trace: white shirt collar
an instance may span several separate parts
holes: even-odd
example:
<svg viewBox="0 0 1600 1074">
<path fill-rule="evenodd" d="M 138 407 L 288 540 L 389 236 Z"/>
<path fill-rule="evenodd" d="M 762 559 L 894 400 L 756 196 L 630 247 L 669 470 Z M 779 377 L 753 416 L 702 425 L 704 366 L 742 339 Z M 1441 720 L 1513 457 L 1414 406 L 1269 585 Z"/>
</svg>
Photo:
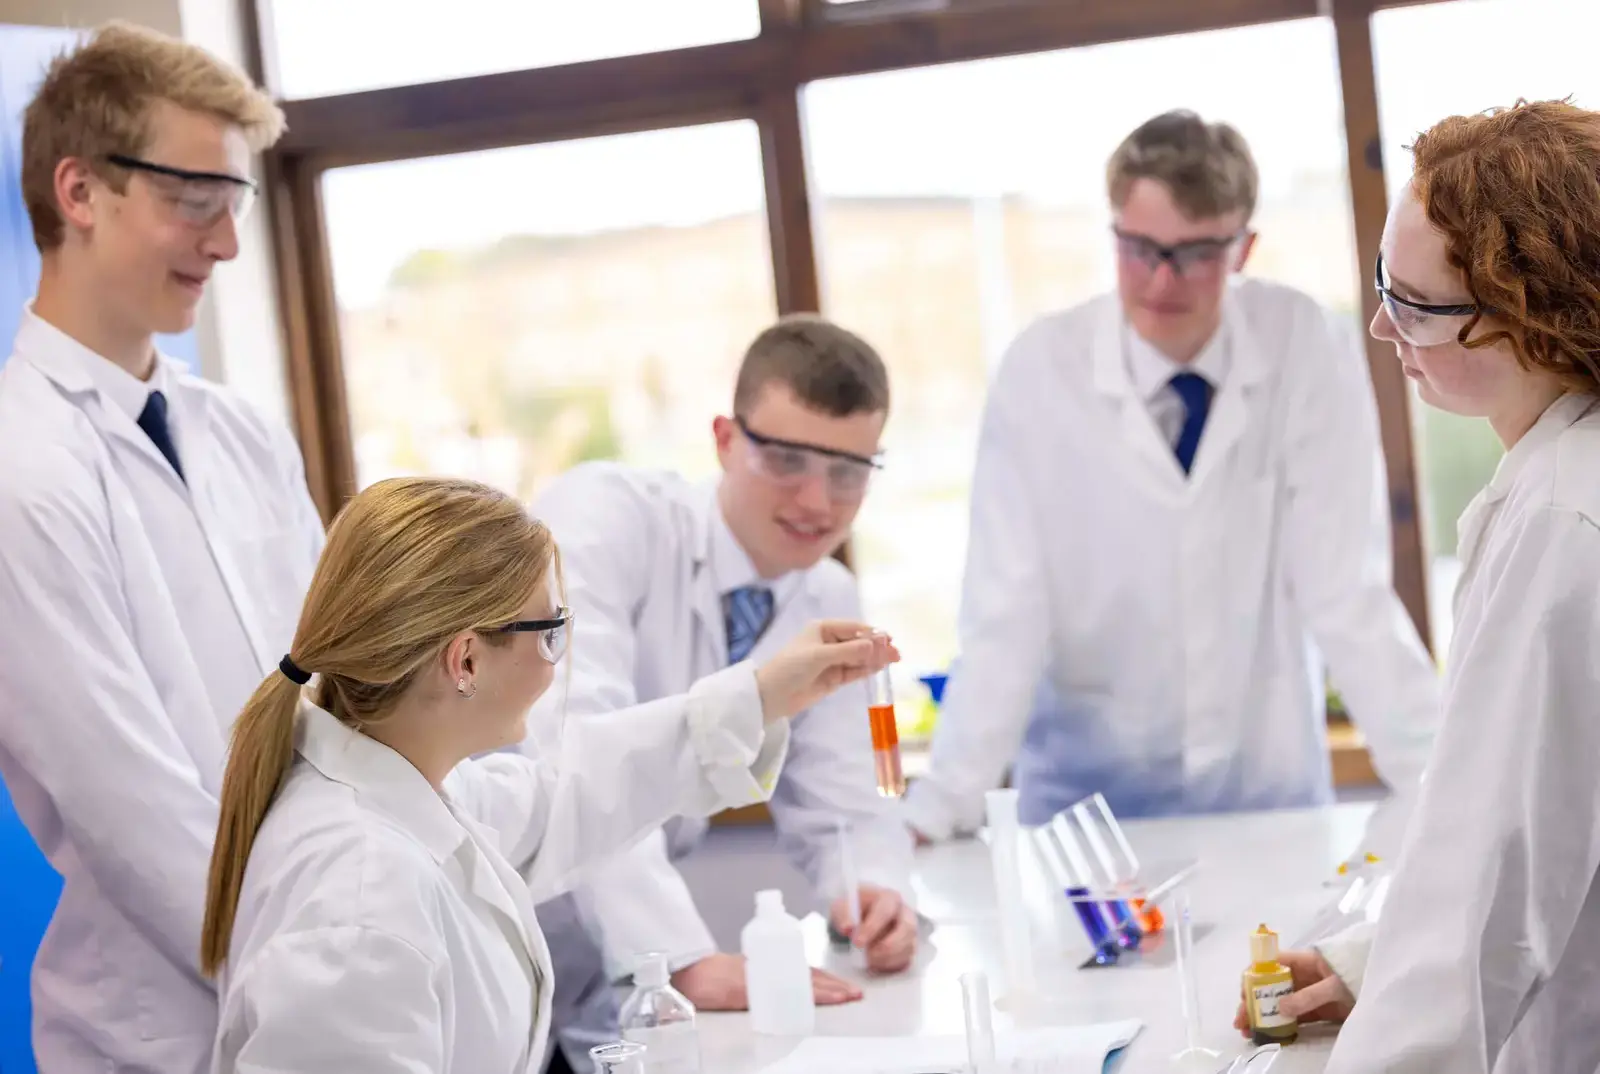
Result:
<svg viewBox="0 0 1600 1074">
<path fill-rule="evenodd" d="M 708 496 L 709 524 L 709 563 L 711 575 L 719 595 L 750 585 L 764 585 L 773 592 L 776 607 L 782 608 L 801 583 L 804 572 L 790 571 L 774 579 L 761 578 L 748 554 L 731 530 L 723 514 L 717 491 L 717 483 L 712 481 Z"/>
<path fill-rule="evenodd" d="M 1186 371 L 1198 373 L 1210 383 L 1214 392 L 1222 386 L 1231 365 L 1230 354 L 1226 339 L 1226 322 L 1222 324 L 1192 361 L 1186 364 L 1176 362 L 1146 341 L 1124 321 L 1123 334 L 1129 374 L 1139 398 L 1148 403 L 1166 388 L 1174 375 Z"/>
<path fill-rule="evenodd" d="M 1563 433 L 1596 406 L 1595 398 L 1585 393 L 1568 392 L 1552 402 L 1531 427 L 1501 458 L 1486 490 L 1490 498 L 1497 499 L 1505 497 L 1530 460 L 1541 453 Z"/>
<path fill-rule="evenodd" d="M 28 331 L 48 344 L 71 357 L 88 376 L 95 389 L 111 406 L 127 415 L 136 424 L 153 390 L 162 390 L 170 402 L 172 393 L 164 359 L 157 353 L 150 380 L 142 381 L 34 313 L 30 303 L 23 313 Z"/>
<path fill-rule="evenodd" d="M 422 843 L 439 862 L 451 856 L 469 837 L 447 802 L 409 761 L 394 750 L 341 721 L 308 700 L 302 699 L 296 716 L 295 751 L 326 778 L 354 789 L 370 805 L 392 818 Z"/>
</svg>

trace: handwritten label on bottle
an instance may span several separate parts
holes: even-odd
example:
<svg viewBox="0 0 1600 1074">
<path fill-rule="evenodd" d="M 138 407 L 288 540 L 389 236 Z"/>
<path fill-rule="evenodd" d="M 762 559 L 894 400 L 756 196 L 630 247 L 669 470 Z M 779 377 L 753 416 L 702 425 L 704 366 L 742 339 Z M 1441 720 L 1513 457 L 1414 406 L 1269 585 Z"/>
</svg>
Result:
<svg viewBox="0 0 1600 1074">
<path fill-rule="evenodd" d="M 1252 992 L 1256 1011 L 1255 1026 L 1262 1028 L 1273 1028 L 1289 1026 L 1295 1024 L 1295 1020 L 1280 1013 L 1279 1006 L 1281 998 L 1292 993 L 1293 985 L 1291 981 L 1282 981 L 1253 987 Z"/>
</svg>

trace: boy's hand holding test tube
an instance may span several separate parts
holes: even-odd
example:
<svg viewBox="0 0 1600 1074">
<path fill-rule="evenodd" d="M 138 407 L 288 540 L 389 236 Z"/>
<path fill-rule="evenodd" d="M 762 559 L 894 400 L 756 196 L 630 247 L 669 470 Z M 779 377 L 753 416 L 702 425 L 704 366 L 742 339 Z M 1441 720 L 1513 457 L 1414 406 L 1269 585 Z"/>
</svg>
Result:
<svg viewBox="0 0 1600 1074">
<path fill-rule="evenodd" d="M 844 893 L 834 900 L 829 915 L 831 929 L 864 953 L 867 969 L 877 973 L 895 973 L 906 969 L 914 957 L 918 932 L 917 916 L 897 891 L 875 885 L 860 883 L 850 842 L 847 822 L 841 818 L 837 821 L 841 876 Z"/>
</svg>

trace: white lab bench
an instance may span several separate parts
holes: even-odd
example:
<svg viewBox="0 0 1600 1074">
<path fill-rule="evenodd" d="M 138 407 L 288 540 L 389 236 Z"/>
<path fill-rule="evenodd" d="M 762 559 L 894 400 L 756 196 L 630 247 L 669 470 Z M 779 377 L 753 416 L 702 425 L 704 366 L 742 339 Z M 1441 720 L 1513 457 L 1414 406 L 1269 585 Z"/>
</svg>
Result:
<svg viewBox="0 0 1600 1074">
<path fill-rule="evenodd" d="M 1143 862 L 1195 857 L 1201 865 L 1190 881 L 1204 1044 L 1231 1057 L 1249 1045 L 1231 1028 L 1251 931 L 1265 922 L 1289 945 L 1336 894 L 1327 885 L 1339 863 L 1359 845 L 1372 804 L 1349 804 L 1321 809 L 1131 822 L 1124 825 Z M 823 921 L 814 914 L 806 922 L 812 964 L 862 982 L 865 998 L 857 1003 L 817 1010 L 816 1034 L 834 1036 L 887 1036 L 962 1033 L 963 1021 L 959 975 L 975 968 L 987 971 L 997 1000 L 1006 989 L 988 847 L 983 841 L 969 840 L 919 850 L 916 881 L 920 910 L 937 924 L 910 972 L 878 979 L 852 968 L 849 957 L 828 949 Z M 1136 964 L 1078 970 L 1090 950 L 1069 904 L 1041 874 L 1025 875 L 1030 891 L 1036 974 L 1049 1004 L 1041 1024 L 1083 1024 L 1137 1018 L 1145 1024 L 1139 1036 L 1108 1068 L 1121 1074 L 1149 1074 L 1177 1069 L 1168 1061 L 1185 1043 L 1179 980 L 1169 947 Z M 758 1037 L 750 1032 L 746 1015 L 706 1013 L 698 1016 L 705 1071 L 717 1074 L 754 1074 L 795 1047 L 794 1039 Z M 1332 1030 L 1311 1026 L 1271 1066 L 1271 1074 L 1322 1071 L 1332 1044 Z M 996 1015 L 996 1031 L 1002 1035 L 1012 1023 L 1004 1013 Z"/>
</svg>

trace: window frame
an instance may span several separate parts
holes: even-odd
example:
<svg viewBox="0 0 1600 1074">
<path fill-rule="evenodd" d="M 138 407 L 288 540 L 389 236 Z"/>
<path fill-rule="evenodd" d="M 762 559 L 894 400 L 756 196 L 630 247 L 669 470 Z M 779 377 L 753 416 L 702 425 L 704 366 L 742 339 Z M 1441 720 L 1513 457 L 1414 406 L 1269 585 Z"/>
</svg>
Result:
<svg viewBox="0 0 1600 1074">
<path fill-rule="evenodd" d="M 283 102 L 289 132 L 264 160 L 263 209 L 271 232 L 292 412 L 304 454 L 311 493 L 326 520 L 356 491 L 355 465 L 320 178 L 329 168 L 739 119 L 754 120 L 759 130 L 770 246 L 778 312 L 817 311 L 822 303 L 802 97 L 809 82 L 829 78 L 1316 17 L 1333 20 L 1344 115 L 1357 267 L 1375 263 L 1387 205 L 1370 22 L 1375 10 L 1457 0 L 1105 0 L 1071 5 L 1044 0 L 868 0 L 841 9 L 821 0 L 751 0 L 759 5 L 762 32 L 749 40 Z M 1401 370 L 1381 344 L 1367 340 L 1391 498 L 1394 586 L 1430 649 L 1427 571 L 1409 393 Z M 253 76 L 276 90 L 269 0 L 244 0 Z M 1334 745 L 1335 770 L 1372 778 L 1363 749 Z M 1374 316 L 1377 296 L 1362 278 L 1357 287 L 1365 319 Z"/>
</svg>

